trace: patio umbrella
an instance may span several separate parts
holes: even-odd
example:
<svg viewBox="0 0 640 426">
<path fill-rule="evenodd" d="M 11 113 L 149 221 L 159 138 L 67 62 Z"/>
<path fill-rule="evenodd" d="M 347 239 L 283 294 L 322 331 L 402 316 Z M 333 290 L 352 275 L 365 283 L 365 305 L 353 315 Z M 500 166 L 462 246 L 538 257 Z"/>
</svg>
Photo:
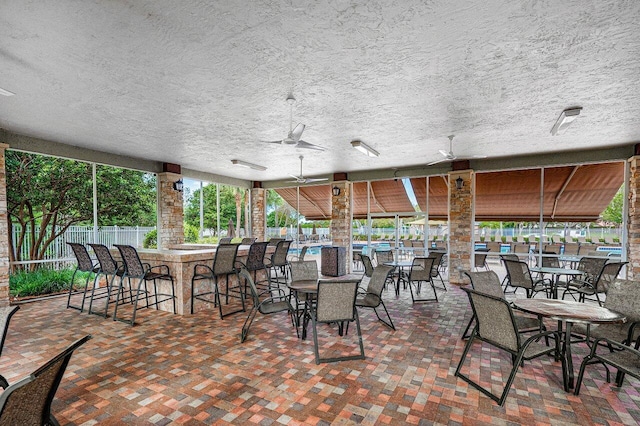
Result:
<svg viewBox="0 0 640 426">
<path fill-rule="evenodd" d="M 227 236 L 230 237 L 235 238 L 235 228 L 232 219 L 229 219 L 228 226 Z"/>
</svg>

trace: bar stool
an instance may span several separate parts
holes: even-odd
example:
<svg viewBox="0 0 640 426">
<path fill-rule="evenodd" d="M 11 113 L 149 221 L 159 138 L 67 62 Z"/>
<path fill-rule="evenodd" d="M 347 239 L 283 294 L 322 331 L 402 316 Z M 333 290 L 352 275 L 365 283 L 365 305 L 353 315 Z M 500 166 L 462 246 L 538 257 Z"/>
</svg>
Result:
<svg viewBox="0 0 640 426">
<path fill-rule="evenodd" d="M 99 263 L 99 269 L 96 275 L 96 283 L 100 275 L 104 275 L 107 282 L 107 289 L 104 295 L 96 296 L 93 290 L 95 290 L 95 283 L 91 294 L 88 312 L 90 314 L 100 314 L 92 310 L 94 300 L 103 298 L 107 298 L 103 315 L 106 319 L 108 315 L 108 309 L 115 279 L 120 276 L 121 281 L 126 269 L 123 264 L 118 264 L 112 256 L 107 246 L 100 244 L 89 244 L 93 251 Z"/>
<path fill-rule="evenodd" d="M 99 268 L 93 262 L 86 248 L 83 244 L 78 243 L 66 242 L 72 249 L 77 261 L 77 266 L 73 273 L 70 284 L 67 303 L 67 308 L 72 308 L 83 312 L 87 293 L 88 284 L 92 273 L 97 273 Z M 75 277 L 78 272 L 84 272 L 88 273 L 85 283 L 82 300 L 82 304 L 79 306 L 71 304 L 71 298 L 73 291 L 73 285 L 75 281 Z"/>
<path fill-rule="evenodd" d="M 140 259 L 136 249 L 128 245 L 115 245 L 121 255 L 125 267 L 125 271 L 119 285 L 114 312 L 113 321 L 117 320 L 134 325 L 139 298 L 141 293 L 144 294 L 147 308 L 154 305 L 158 309 L 159 304 L 167 301 L 172 300 L 173 304 L 173 313 L 176 314 L 176 302 L 174 282 L 167 265 L 160 265 L 151 267 L 149 264 L 143 264 Z M 120 295 L 125 293 L 123 286 L 125 277 L 129 284 L 129 293 L 132 300 L 133 308 L 132 320 L 128 321 L 117 317 L 117 313 Z M 165 280 L 171 282 L 171 294 L 165 293 L 158 293 L 157 280 Z M 153 295 L 156 301 L 149 303 L 149 292 L 147 286 L 147 281 L 152 281 L 154 289 Z M 138 279 L 138 284 L 135 290 L 131 284 L 131 279 Z M 158 295 L 165 298 L 159 300 Z M 135 292 L 135 300 L 132 299 Z"/>
<path fill-rule="evenodd" d="M 221 244 L 217 247 L 212 267 L 203 264 L 199 264 L 194 267 L 194 273 L 191 285 L 191 312 L 193 315 L 194 309 L 194 300 L 196 299 L 211 303 L 218 307 L 221 319 L 232 314 L 245 311 L 244 297 L 238 277 L 239 270 L 236 260 L 239 244 Z M 241 308 L 231 312 L 223 313 L 220 296 L 225 294 L 225 304 L 228 304 L 230 292 L 229 285 L 229 275 L 236 275 L 238 285 L 237 292 L 241 301 Z M 213 290 L 208 290 L 196 292 L 196 281 L 213 280 Z M 226 288 L 224 293 L 220 293 L 218 282 L 220 276 L 225 276 L 226 280 Z M 212 294 L 215 296 L 213 302 L 208 296 Z"/>
<path fill-rule="evenodd" d="M 275 251 L 266 265 L 269 270 L 271 281 L 277 283 L 277 285 L 282 284 L 286 285 L 289 274 L 288 275 L 287 269 L 289 269 L 289 262 L 287 257 L 291 241 L 287 240 L 284 240 L 277 243 Z"/>
</svg>

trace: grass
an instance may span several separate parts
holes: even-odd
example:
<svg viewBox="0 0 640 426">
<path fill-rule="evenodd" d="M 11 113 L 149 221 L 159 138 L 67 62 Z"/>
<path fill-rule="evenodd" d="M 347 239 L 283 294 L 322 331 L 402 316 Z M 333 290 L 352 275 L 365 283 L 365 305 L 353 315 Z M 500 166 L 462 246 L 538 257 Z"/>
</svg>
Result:
<svg viewBox="0 0 640 426">
<path fill-rule="evenodd" d="M 44 295 L 62 292 L 68 290 L 73 274 L 74 269 L 52 270 L 42 268 L 35 271 L 19 271 L 11 273 L 9 281 L 10 285 L 10 297 L 22 297 Z M 75 277 L 74 288 L 84 288 L 86 280 L 87 273 L 78 272 Z"/>
</svg>

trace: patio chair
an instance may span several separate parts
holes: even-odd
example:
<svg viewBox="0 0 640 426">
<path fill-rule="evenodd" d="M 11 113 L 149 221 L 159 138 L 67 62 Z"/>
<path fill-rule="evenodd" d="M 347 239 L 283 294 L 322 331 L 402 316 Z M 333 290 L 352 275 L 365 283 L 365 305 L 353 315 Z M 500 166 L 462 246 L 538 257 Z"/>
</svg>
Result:
<svg viewBox="0 0 640 426">
<path fill-rule="evenodd" d="M 560 354 L 560 334 L 556 331 L 547 331 L 533 335 L 524 341 L 518 330 L 516 321 L 509 302 L 500 297 L 491 296 L 462 286 L 462 288 L 468 295 L 474 315 L 476 319 L 476 324 L 467 342 L 455 372 L 455 376 L 459 377 L 481 392 L 495 401 L 498 405 L 503 406 L 516 375 L 518 369 L 521 365 L 523 360 L 530 360 L 548 354 Z M 512 359 L 512 368 L 503 390 L 499 396 L 484 388 L 468 376 L 464 375 L 461 370 L 468 353 L 476 339 L 489 344 L 510 354 Z M 555 345 L 550 347 L 538 342 L 542 337 L 553 337 Z M 561 356 L 563 376 L 566 370 L 565 359 Z"/>
<path fill-rule="evenodd" d="M 246 340 L 250 327 L 258 312 L 264 315 L 268 315 L 281 312 L 288 311 L 291 315 L 296 331 L 298 335 L 297 318 L 295 312 L 288 299 L 288 295 L 281 288 L 269 289 L 259 293 L 257 288 L 249 272 L 246 268 L 242 268 L 239 274 L 249 286 L 253 302 L 253 305 L 243 325 L 241 332 L 241 344 Z M 259 300 L 264 294 L 269 294 L 269 297 Z M 279 293 L 277 296 L 272 296 L 274 291 Z"/>
<path fill-rule="evenodd" d="M 240 244 L 243 245 L 250 245 L 256 242 L 257 238 L 246 237 L 242 239 Z"/>
<path fill-rule="evenodd" d="M 101 275 L 104 275 L 107 282 L 106 292 L 100 295 L 95 295 L 93 290 L 97 286 L 94 284 L 91 295 L 88 312 L 90 314 L 100 314 L 93 312 L 93 304 L 94 300 L 105 298 L 106 299 L 104 312 L 102 315 L 106 318 L 108 315 L 108 310 L 113 288 L 113 284 L 116 278 L 118 277 L 122 280 L 125 270 L 124 264 L 118 264 L 112 256 L 107 246 L 100 244 L 89 244 L 91 247 L 98 260 L 99 268 L 96 277 L 96 283 Z"/>
<path fill-rule="evenodd" d="M 444 280 L 440 272 L 441 270 L 441 266 L 445 258 L 445 252 L 437 251 L 430 251 L 428 257 L 434 258 L 431 274 L 433 279 L 437 278 L 441 281 L 442 287 L 446 292 L 447 290 Z"/>
<path fill-rule="evenodd" d="M 211 303 L 218 307 L 221 319 L 236 313 L 245 311 L 244 296 L 238 276 L 239 268 L 238 270 L 237 253 L 239 245 L 235 244 L 222 244 L 217 247 L 212 265 L 198 264 L 194 266 L 194 274 L 191 283 L 191 303 L 190 310 L 193 315 L 194 309 L 194 300 L 199 300 Z M 230 290 L 229 283 L 229 275 L 235 275 L 237 282 L 237 290 L 233 293 L 236 293 L 241 302 L 241 307 L 237 309 L 227 312 L 223 312 L 221 296 L 225 295 L 225 304 L 229 303 Z M 203 280 L 213 282 L 213 288 L 201 289 L 196 288 L 196 283 Z M 219 284 L 219 278 L 224 276 L 226 285 L 224 293 L 220 291 Z M 210 300 L 210 295 L 213 295 L 214 299 Z"/>
<path fill-rule="evenodd" d="M 373 272 L 374 268 L 371 259 L 368 255 L 360 254 L 359 255 L 364 268 L 364 276 L 370 278 L 372 277 Z"/>
<path fill-rule="evenodd" d="M 5 391 L 0 395 L 0 425 L 59 425 L 51 410 L 51 405 L 71 357 L 74 351 L 89 340 L 92 336 L 88 335 L 73 343 L 63 351 L 25 378 L 7 387 Z"/>
<path fill-rule="evenodd" d="M 438 298 L 433 279 L 432 273 L 434 261 L 437 260 L 433 257 L 415 257 L 412 262 L 412 265 L 408 277 L 408 285 L 410 290 L 412 301 L 413 303 L 420 302 L 428 302 L 433 301 L 438 302 Z M 418 298 L 422 290 L 422 283 L 430 285 L 433 291 L 434 297 L 426 297 Z M 414 295 L 414 285 L 416 290 Z"/>
<path fill-rule="evenodd" d="M 603 302 L 600 298 L 600 294 L 605 294 L 610 284 L 614 282 L 621 270 L 627 262 L 611 262 L 603 265 L 598 275 L 593 280 L 573 280 L 563 293 L 562 298 L 567 294 L 571 294 L 575 301 L 575 295 L 578 294 L 578 301 L 583 302 L 587 299 L 597 301 L 600 306 L 602 306 Z M 595 299 L 588 298 L 587 296 L 595 296 Z"/>
<path fill-rule="evenodd" d="M 287 257 L 291 241 L 283 240 L 277 243 L 275 251 L 271 256 L 269 260 L 266 264 L 267 269 L 269 270 L 270 282 L 274 282 L 278 285 L 282 284 L 286 285 L 289 274 L 290 263 Z"/>
<path fill-rule="evenodd" d="M 526 292 L 526 297 L 530 298 L 539 292 L 544 291 L 549 297 L 550 291 L 550 286 L 547 280 L 540 279 L 534 280 L 531 275 L 528 265 L 526 262 L 504 259 L 503 262 L 505 266 L 509 279 L 510 286 L 514 287 L 517 291 L 518 288 L 524 288 Z"/>
<path fill-rule="evenodd" d="M 603 257 L 597 257 L 583 256 L 578 263 L 576 269 L 583 271 L 584 274 L 575 279 L 571 280 L 567 283 L 567 288 L 572 287 L 580 287 L 587 283 L 593 283 L 596 281 L 608 259 Z"/>
<path fill-rule="evenodd" d="M 317 282 L 319 278 L 318 265 L 316 260 L 309 260 L 305 261 L 295 261 L 290 263 L 291 283 L 303 281 L 310 281 Z M 301 309 L 308 297 L 312 297 L 314 296 L 308 293 L 304 293 L 304 299 L 300 301 L 298 295 L 294 290 L 293 294 L 296 298 L 296 311 L 301 313 Z"/>
<path fill-rule="evenodd" d="M 621 324 L 589 324 L 575 323 L 572 328 L 572 336 L 577 337 L 581 340 L 585 340 L 589 345 L 594 340 L 600 338 L 604 338 L 628 345 L 637 344 L 640 337 L 640 282 L 622 279 L 617 279 L 609 285 L 606 292 L 606 298 L 603 304 L 604 307 L 618 312 L 624 314 L 627 319 L 625 323 Z"/>
<path fill-rule="evenodd" d="M 355 303 L 357 307 L 369 308 L 373 309 L 379 321 L 380 321 L 395 331 L 395 328 L 382 298 L 382 293 L 387 277 L 392 273 L 394 268 L 391 266 L 379 265 L 374 269 L 365 291 L 359 291 Z M 377 308 L 382 305 L 388 319 L 388 322 L 381 318 L 378 313 Z"/>
<path fill-rule="evenodd" d="M 357 291 L 360 279 L 354 280 L 319 280 L 316 302 L 311 308 L 311 317 L 313 329 L 315 360 L 316 364 L 323 362 L 331 362 L 364 359 L 365 357 L 359 318 L 355 303 Z M 357 335 L 359 343 L 359 354 L 355 355 L 345 355 L 333 357 L 321 357 L 319 353 L 318 335 L 317 328 L 317 323 L 337 323 L 352 322 L 356 321 Z"/>
<path fill-rule="evenodd" d="M 481 268 L 485 270 L 489 270 L 489 267 L 486 261 L 487 255 L 489 251 L 489 249 L 475 249 L 476 253 L 474 253 L 474 265 L 476 270 L 479 270 Z"/>
<path fill-rule="evenodd" d="M 506 270 L 506 266 L 504 264 L 504 260 L 520 261 L 518 255 L 514 254 L 501 254 L 500 256 L 500 260 Z M 507 294 L 507 289 L 510 285 L 509 276 L 510 275 L 506 274 L 501 284 L 503 288 L 503 293 Z M 515 293 L 516 289 L 514 288 L 513 292 Z"/>
<path fill-rule="evenodd" d="M 472 288 L 478 292 L 505 299 L 504 293 L 501 286 L 498 275 L 493 271 L 465 272 L 464 273 L 470 280 Z M 514 316 L 517 328 L 519 333 L 542 332 L 546 330 L 541 317 L 535 317 L 518 314 Z M 463 334 L 462 338 L 464 339 L 469 337 L 468 333 L 475 319 L 473 314 Z"/>
<path fill-rule="evenodd" d="M 19 310 L 19 306 L 7 306 L 5 307 L 0 307 L 0 332 L 2 333 L 0 336 L 0 355 L 1 355 L 4 345 L 7 334 L 10 321 L 13 315 Z M 7 388 L 8 384 L 7 380 L 0 374 L 0 385 L 3 389 Z"/>
<path fill-rule="evenodd" d="M 97 265 L 94 264 L 86 248 L 83 244 L 68 242 L 67 243 L 71 248 L 77 261 L 77 265 L 72 275 L 67 300 L 67 308 L 75 309 L 83 312 L 87 294 L 88 286 L 91 275 L 97 273 L 98 269 Z M 88 274 L 86 278 L 82 296 L 82 302 L 80 306 L 71 304 L 71 299 L 74 289 L 75 277 L 78 272 L 84 272 Z"/>
<path fill-rule="evenodd" d="M 268 288 L 268 272 L 264 260 L 268 243 L 266 242 L 255 242 L 250 245 L 246 259 L 244 262 L 238 261 L 248 272 L 252 273 L 254 282 L 256 286 L 261 287 Z M 258 271 L 263 271 L 264 275 L 264 279 L 261 281 L 258 280 L 257 275 Z M 247 284 L 245 281 L 245 294 L 247 294 Z"/>
<path fill-rule="evenodd" d="M 167 265 L 162 265 L 152 266 L 148 264 L 143 264 L 140 259 L 136 249 L 132 246 L 128 245 L 114 245 L 119 251 L 125 267 L 125 271 L 120 282 L 116 297 L 113 319 L 127 323 L 134 326 L 140 295 L 144 295 L 145 299 L 145 307 L 155 306 L 156 310 L 159 309 L 160 304 L 168 301 L 172 301 L 173 313 L 176 314 L 176 301 L 174 281 Z M 117 313 L 120 300 L 120 295 L 124 293 L 124 287 L 125 277 L 129 287 L 128 291 L 131 299 L 132 299 L 133 311 L 131 320 L 126 320 L 122 318 L 118 318 Z M 160 293 L 157 284 L 157 280 L 169 281 L 171 293 Z M 147 282 L 153 282 L 153 292 L 151 295 L 156 300 L 149 302 L 150 291 L 148 289 Z M 134 289 L 131 280 L 138 280 L 138 286 Z"/>
<path fill-rule="evenodd" d="M 233 237 L 224 237 L 219 239 L 219 245 L 227 244 L 231 244 Z"/>
<path fill-rule="evenodd" d="M 610 339 L 601 338 L 595 340 L 591 348 L 591 352 L 583 360 L 581 364 L 575 388 L 575 395 L 579 395 L 580 390 L 586 366 L 597 363 L 601 363 L 606 367 L 608 365 L 617 369 L 618 373 L 616 377 L 616 386 L 621 388 L 626 373 L 640 380 L 640 351 L 638 351 L 638 345 L 634 348 Z M 607 367 L 607 381 L 609 382 L 609 372 Z"/>
</svg>

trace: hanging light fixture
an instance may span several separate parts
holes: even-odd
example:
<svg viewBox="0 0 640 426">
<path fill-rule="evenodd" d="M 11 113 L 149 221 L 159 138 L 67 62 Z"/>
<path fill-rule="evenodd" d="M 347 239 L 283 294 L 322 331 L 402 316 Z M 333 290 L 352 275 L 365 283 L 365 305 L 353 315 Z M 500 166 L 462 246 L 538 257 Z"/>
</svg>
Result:
<svg viewBox="0 0 640 426">
<path fill-rule="evenodd" d="M 457 190 L 459 190 L 463 189 L 464 185 L 464 180 L 459 176 L 456 180 L 456 186 Z"/>
<path fill-rule="evenodd" d="M 184 187 L 183 180 L 181 179 L 173 183 L 173 189 L 179 192 L 183 192 Z"/>
</svg>

